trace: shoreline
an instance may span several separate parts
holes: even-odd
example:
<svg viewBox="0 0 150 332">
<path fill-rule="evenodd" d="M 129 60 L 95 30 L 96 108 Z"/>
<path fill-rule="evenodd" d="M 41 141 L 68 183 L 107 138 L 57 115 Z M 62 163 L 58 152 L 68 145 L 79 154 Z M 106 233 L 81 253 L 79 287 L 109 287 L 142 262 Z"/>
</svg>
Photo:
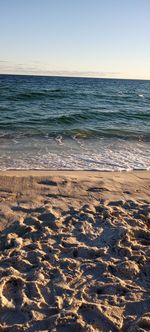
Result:
<svg viewBox="0 0 150 332">
<path fill-rule="evenodd" d="M 84 173 L 88 175 L 88 174 L 95 173 L 95 174 L 100 173 L 105 174 L 110 173 L 114 174 L 123 173 L 127 174 L 130 173 L 141 173 L 146 172 L 144 173 L 150 172 L 150 168 L 144 169 L 146 168 L 142 168 L 140 169 L 132 169 L 114 170 L 107 170 L 89 169 L 49 169 L 16 169 L 0 170 L 0 175 L 7 174 L 17 175 L 17 173 L 26 173 L 30 175 L 33 174 L 33 175 L 37 173 L 37 174 L 44 175 L 44 173 L 48 175 L 51 173 L 62 174 L 67 174 L 65 175 L 72 173 Z"/>
<path fill-rule="evenodd" d="M 78 187 L 85 196 L 85 199 L 88 200 L 90 187 L 97 188 L 92 194 L 98 199 L 99 194 L 101 198 L 109 200 L 116 199 L 124 199 L 122 200 L 134 199 L 140 201 L 148 200 L 146 201 L 150 203 L 150 171 L 121 171 L 114 172 L 104 171 L 91 171 L 55 170 L 19 170 L 12 170 L 10 171 L 0 171 L 0 190 L 5 191 L 6 187 L 8 191 L 11 189 L 20 191 L 24 195 L 27 191 L 29 196 L 28 187 L 35 196 L 35 191 L 38 195 L 41 190 L 41 195 L 43 195 L 45 188 L 39 185 L 40 181 L 42 183 L 44 178 L 45 183 L 50 181 L 55 183 L 55 186 L 47 186 L 47 189 L 57 192 L 57 199 L 59 199 L 59 193 L 61 196 L 61 191 L 66 194 L 66 199 L 70 197 L 70 191 L 72 196 L 72 201 L 74 196 L 73 190 L 78 191 Z M 80 199 L 80 192 L 78 195 L 78 199 Z M 67 187 L 70 187 L 68 192 Z"/>
</svg>

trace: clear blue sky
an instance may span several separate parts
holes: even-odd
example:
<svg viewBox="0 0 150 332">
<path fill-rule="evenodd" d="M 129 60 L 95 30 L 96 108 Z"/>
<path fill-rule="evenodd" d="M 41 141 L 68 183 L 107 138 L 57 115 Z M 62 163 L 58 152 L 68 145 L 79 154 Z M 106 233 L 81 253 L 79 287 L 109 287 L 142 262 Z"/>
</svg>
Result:
<svg viewBox="0 0 150 332">
<path fill-rule="evenodd" d="M 109 77 L 139 78 L 150 79 L 150 0 L 0 0 L 0 72 L 5 73 L 58 74 Z"/>
</svg>

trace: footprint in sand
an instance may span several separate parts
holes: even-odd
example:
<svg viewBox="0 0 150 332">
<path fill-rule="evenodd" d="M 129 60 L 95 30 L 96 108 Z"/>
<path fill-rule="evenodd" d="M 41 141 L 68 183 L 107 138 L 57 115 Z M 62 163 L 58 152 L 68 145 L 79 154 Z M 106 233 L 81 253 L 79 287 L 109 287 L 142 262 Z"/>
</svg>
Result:
<svg viewBox="0 0 150 332">
<path fill-rule="evenodd" d="M 80 313 L 82 317 L 87 323 L 92 325 L 100 331 L 110 332 L 110 331 L 114 332 L 118 332 L 118 328 L 116 328 L 114 324 L 103 314 L 99 306 L 95 305 L 96 304 L 83 303 L 80 307 L 78 311 L 78 313 Z"/>
<path fill-rule="evenodd" d="M 5 297 L 7 301 L 12 303 L 12 305 L 16 306 L 20 306 L 22 302 L 23 298 L 22 291 L 23 283 L 22 279 L 13 277 L 12 277 L 4 283 L 2 293 L 4 297 Z"/>
</svg>

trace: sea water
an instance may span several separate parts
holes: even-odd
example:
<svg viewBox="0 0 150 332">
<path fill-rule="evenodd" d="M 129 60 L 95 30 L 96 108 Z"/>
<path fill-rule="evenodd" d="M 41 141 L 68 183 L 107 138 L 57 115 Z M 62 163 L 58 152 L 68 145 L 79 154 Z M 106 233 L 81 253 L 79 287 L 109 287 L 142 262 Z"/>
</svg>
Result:
<svg viewBox="0 0 150 332">
<path fill-rule="evenodd" d="M 15 169 L 59 169 L 114 170 L 149 169 L 150 165 L 150 81 L 88 78 L 54 77 L 7 75 L 0 75 L 0 170 Z"/>
</svg>

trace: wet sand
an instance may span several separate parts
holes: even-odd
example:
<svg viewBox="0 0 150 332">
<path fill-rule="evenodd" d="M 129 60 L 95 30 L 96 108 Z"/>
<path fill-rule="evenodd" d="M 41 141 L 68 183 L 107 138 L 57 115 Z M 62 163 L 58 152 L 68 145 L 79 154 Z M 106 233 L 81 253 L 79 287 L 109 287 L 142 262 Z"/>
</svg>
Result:
<svg viewBox="0 0 150 332">
<path fill-rule="evenodd" d="M 150 331 L 150 189 L 150 171 L 121 172 L 41 171 L 8 171 L 10 172 L 0 172 L 0 298 L 0 331 L 8 331 L 12 332 L 21 331 L 81 332 Z"/>
</svg>

